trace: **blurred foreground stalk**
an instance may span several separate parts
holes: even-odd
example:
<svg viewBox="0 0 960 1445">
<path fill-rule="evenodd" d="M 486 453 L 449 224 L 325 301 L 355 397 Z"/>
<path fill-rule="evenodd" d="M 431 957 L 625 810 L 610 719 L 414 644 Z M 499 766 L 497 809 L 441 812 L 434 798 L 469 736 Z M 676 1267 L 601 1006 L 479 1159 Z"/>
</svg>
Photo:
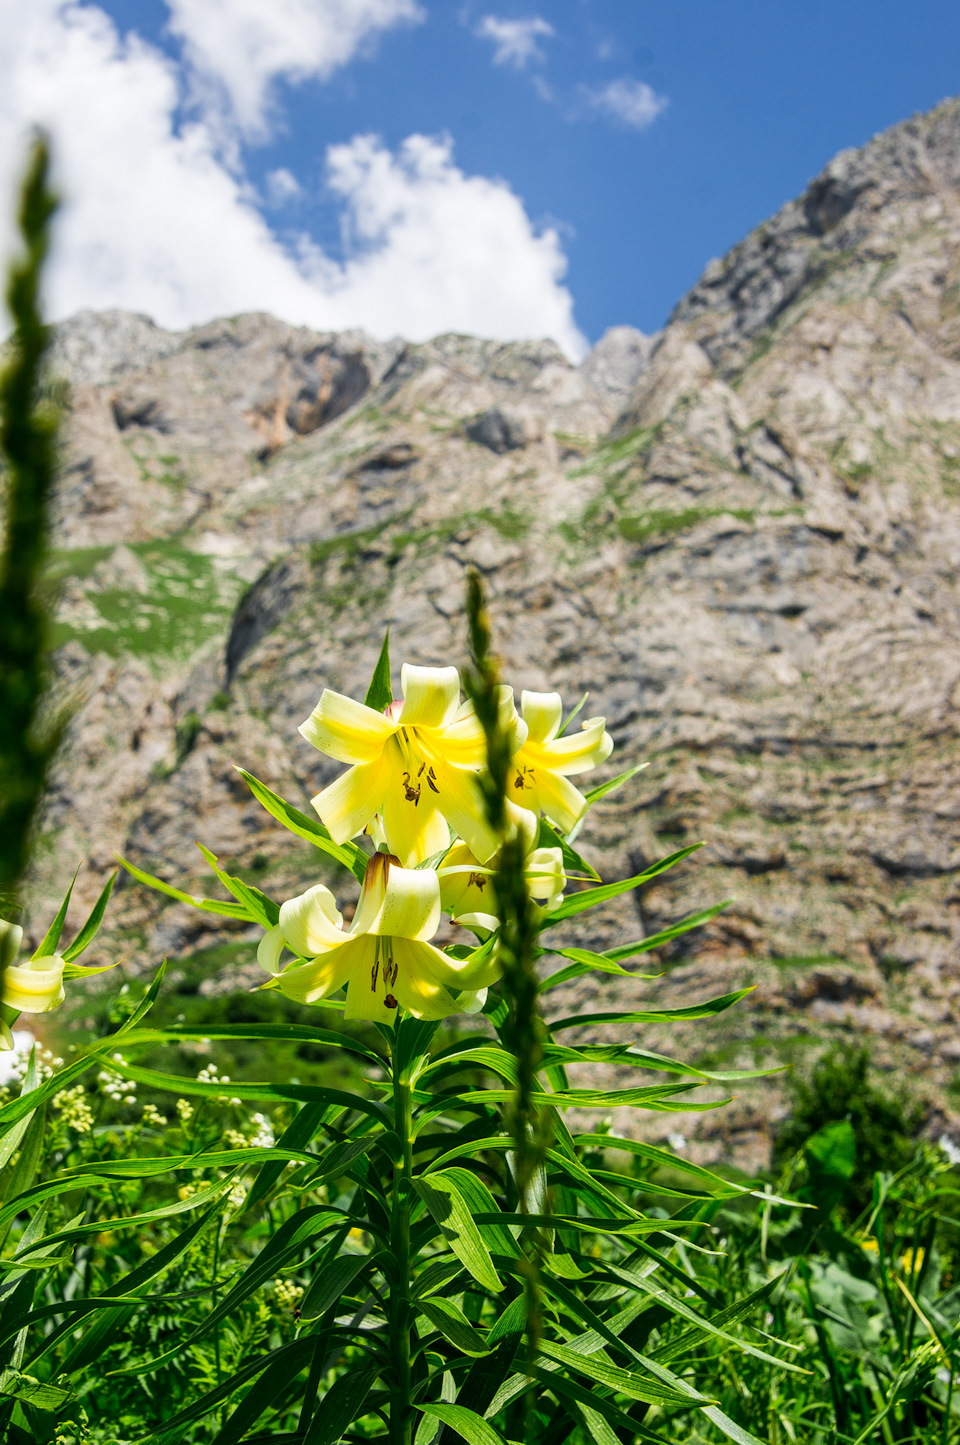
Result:
<svg viewBox="0 0 960 1445">
<path fill-rule="evenodd" d="M 487 744 L 487 770 L 480 780 L 491 826 L 504 840 L 498 856 L 494 884 L 500 925 L 498 945 L 502 971 L 502 989 L 508 1012 L 503 1038 L 517 1065 L 517 1081 L 513 1100 L 507 1112 L 507 1122 L 513 1141 L 513 1167 L 521 1215 L 542 1217 L 549 1210 L 544 1183 L 544 1165 L 551 1138 L 549 1114 L 533 1102 L 540 1085 L 536 1076 L 543 1063 L 545 1031 L 538 1003 L 538 924 L 526 881 L 524 843 L 516 827 L 510 830 L 507 805 L 511 742 L 500 721 L 498 668 L 491 650 L 492 637 L 481 578 L 473 571 L 468 577 L 467 610 L 471 665 L 464 678 L 465 689 L 483 726 Z M 524 1231 L 521 1267 L 526 1280 L 528 1371 L 534 1367 L 542 1328 L 542 1306 L 539 1276 L 542 1230 L 533 1224 Z"/>
<path fill-rule="evenodd" d="M 39 300 L 42 271 L 48 250 L 51 221 L 57 203 L 48 186 L 49 154 L 45 138 L 37 137 L 22 185 L 18 222 L 23 253 L 10 264 L 6 284 L 6 302 L 13 326 L 8 360 L 0 378 L 0 451 L 4 472 L 6 511 L 0 574 L 0 904 L 13 904 L 27 864 L 31 831 L 44 786 L 47 769 L 58 742 L 59 728 L 41 724 L 39 717 L 47 677 L 46 654 L 49 620 L 40 584 L 48 546 L 50 506 L 55 473 L 57 416 L 43 395 L 43 366 L 51 335 L 40 317 Z"/>
</svg>

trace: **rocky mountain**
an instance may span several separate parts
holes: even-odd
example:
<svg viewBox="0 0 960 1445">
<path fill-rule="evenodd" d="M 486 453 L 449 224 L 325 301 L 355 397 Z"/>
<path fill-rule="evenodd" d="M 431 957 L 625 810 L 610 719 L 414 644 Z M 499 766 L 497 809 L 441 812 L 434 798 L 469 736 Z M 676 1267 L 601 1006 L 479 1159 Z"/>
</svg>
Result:
<svg viewBox="0 0 960 1445">
<path fill-rule="evenodd" d="M 472 563 L 487 577 L 505 669 L 515 687 L 558 687 L 571 703 L 587 690 L 618 743 L 611 768 L 645 760 L 648 769 L 595 810 L 583 846 L 608 879 L 694 839 L 707 846 L 638 900 L 610 905 L 594 945 L 618 943 L 726 896 L 731 908 L 662 957 L 663 978 L 631 985 L 599 975 L 568 986 L 561 1007 L 711 996 L 754 981 L 752 1001 L 715 1023 L 649 1034 L 651 1046 L 726 1064 L 801 1059 L 830 1039 L 873 1040 L 877 1062 L 927 1091 L 933 1134 L 960 1128 L 951 1107 L 960 1051 L 960 102 L 952 100 L 833 160 L 806 192 L 709 267 L 656 338 L 616 327 L 576 369 L 548 342 L 502 344 L 448 335 L 423 345 L 308 332 L 253 314 L 170 335 L 137 315 L 80 315 L 59 329 L 55 369 L 70 385 L 53 573 L 60 584 L 58 681 L 77 709 L 52 783 L 35 883 L 35 925 L 81 854 L 90 863 L 80 885 L 90 899 L 118 850 L 167 879 L 203 886 L 197 838 L 281 896 L 318 875 L 309 849 L 292 853 L 232 770 L 239 761 L 299 804 L 337 772 L 295 732 L 324 685 L 362 694 L 388 623 L 395 663 L 462 661 L 464 573 Z M 222 922 L 124 886 L 105 945 L 140 966 L 234 942 Z M 713 1116 L 664 1116 L 701 1157 L 762 1161 L 782 1098 L 776 1078 Z M 203 987 L 229 988 L 251 977 L 249 961 Z"/>
</svg>

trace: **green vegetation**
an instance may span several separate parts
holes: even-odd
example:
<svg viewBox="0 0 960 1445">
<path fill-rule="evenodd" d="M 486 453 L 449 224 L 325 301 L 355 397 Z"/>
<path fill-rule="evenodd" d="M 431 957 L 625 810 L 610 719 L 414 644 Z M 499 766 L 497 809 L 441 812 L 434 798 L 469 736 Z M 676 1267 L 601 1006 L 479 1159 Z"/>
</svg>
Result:
<svg viewBox="0 0 960 1445">
<path fill-rule="evenodd" d="M 174 538 L 132 544 L 129 549 L 144 568 L 147 581 L 146 589 L 118 586 L 87 589 L 85 596 L 91 616 L 82 620 L 57 619 L 51 632 L 54 646 L 77 640 L 89 652 L 99 652 L 115 657 L 130 655 L 142 657 L 161 671 L 165 663 L 187 658 L 211 637 L 222 635 L 243 585 L 233 574 L 224 574 L 210 557 L 194 551 Z M 71 576 L 82 580 L 89 579 L 97 566 L 110 556 L 110 548 L 85 548 L 55 554 L 49 572 L 55 581 Z"/>
<path fill-rule="evenodd" d="M 629 542 L 642 544 L 655 537 L 667 537 L 676 532 L 687 530 L 703 521 L 720 516 L 730 516 L 745 523 L 752 523 L 756 514 L 755 509 L 743 508 L 688 508 L 680 511 L 654 510 L 642 514 L 621 517 L 616 525 L 620 535 Z"/>
</svg>

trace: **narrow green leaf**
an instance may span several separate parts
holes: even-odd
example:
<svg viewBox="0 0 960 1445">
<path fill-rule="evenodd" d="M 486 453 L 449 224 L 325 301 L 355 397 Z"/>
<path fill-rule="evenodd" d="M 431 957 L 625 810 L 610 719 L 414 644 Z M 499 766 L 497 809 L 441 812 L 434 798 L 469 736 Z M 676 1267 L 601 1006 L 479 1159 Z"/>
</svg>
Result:
<svg viewBox="0 0 960 1445">
<path fill-rule="evenodd" d="M 318 1271 L 299 1306 L 301 1319 L 309 1322 L 320 1317 L 348 1291 L 352 1283 L 364 1268 L 370 1264 L 370 1256 L 362 1254 L 342 1255 L 323 1266 L 322 1271 Z"/>
<path fill-rule="evenodd" d="M 454 1347 L 467 1356 L 476 1357 L 486 1355 L 491 1348 L 454 1302 L 440 1297 L 425 1299 L 414 1299 L 414 1306 Z"/>
<path fill-rule="evenodd" d="M 535 1365 L 533 1369 L 533 1377 L 543 1386 L 555 1394 L 558 1398 L 567 1396 L 587 1414 L 598 1415 L 607 1426 L 614 1425 L 628 1432 L 627 1439 L 654 1442 L 654 1445 L 669 1445 L 662 1437 L 645 1430 L 611 1400 L 597 1393 L 596 1389 L 586 1387 L 560 1374 L 559 1370 Z M 592 1438 L 600 1445 L 607 1438 L 599 1431 Z M 618 1437 L 614 1436 L 614 1440 L 620 1445 Z"/>
<path fill-rule="evenodd" d="M 656 976 L 638 974 L 635 970 L 623 969 L 620 965 L 622 960 L 662 947 L 671 940 L 702 925 L 728 907 L 730 899 L 686 917 L 668 928 L 635 943 L 620 946 L 601 954 L 578 948 L 552 950 L 559 956 L 572 960 L 576 966 L 561 970 L 545 979 L 543 988 L 551 988 L 594 970 L 635 979 Z"/>
<path fill-rule="evenodd" d="M 250 1428 L 270 1406 L 281 1397 L 303 1368 L 304 1362 L 294 1354 L 280 1354 L 271 1360 L 236 1408 L 213 1438 L 212 1445 L 238 1445 Z"/>
<path fill-rule="evenodd" d="M 382 646 L 364 701 L 366 705 L 381 714 L 393 700 L 389 648 L 389 629 L 388 627 Z"/>
<path fill-rule="evenodd" d="M 237 900 L 255 922 L 268 929 L 276 925 L 279 920 L 279 906 L 258 889 L 246 884 L 243 880 L 220 869 L 218 858 L 202 844 L 197 843 L 197 847 L 219 881 Z"/>
<path fill-rule="evenodd" d="M 32 955 L 32 959 L 49 956 L 55 953 L 61 936 L 72 893 L 81 865 L 78 865 L 58 911 L 45 936 Z"/>
<path fill-rule="evenodd" d="M 91 911 L 74 940 L 62 955 L 68 963 L 77 958 L 92 942 L 98 931 L 118 875 L 115 870 L 108 879 Z"/>
<path fill-rule="evenodd" d="M 277 1024 L 266 1023 L 228 1024 L 206 1024 L 202 1026 L 170 1025 L 162 1029 L 139 1030 L 124 1039 L 125 1046 L 177 1041 L 183 1039 L 214 1040 L 272 1040 L 286 1042 L 304 1042 L 352 1052 L 380 1067 L 384 1062 L 383 1056 L 349 1035 L 308 1025 L 289 1022 Z"/>
<path fill-rule="evenodd" d="M 531 1102 L 540 1106 L 560 1108 L 612 1108 L 629 1106 L 656 1108 L 676 1096 L 701 1086 L 701 1081 L 695 1080 L 689 1083 L 657 1085 L 623 1090 L 604 1090 L 574 1089 L 554 1092 L 536 1091 L 530 1094 Z M 512 1090 L 480 1089 L 455 1096 L 456 1102 L 468 1103 L 508 1103 L 514 1096 Z M 705 1103 L 684 1101 L 683 1110 L 702 1110 L 716 1108 L 729 1100 Z"/>
<path fill-rule="evenodd" d="M 136 1007 L 133 1013 L 117 1030 L 118 1035 L 128 1034 L 134 1030 L 142 1019 L 148 1014 L 158 996 L 165 976 L 168 961 L 164 959 L 161 963 L 145 994 Z"/>
<path fill-rule="evenodd" d="M 42 1105 L 32 1116 L 21 1143 L 19 1156 L 4 1174 L 0 1199 L 14 1201 L 32 1186 L 44 1152 L 44 1140 L 46 1125 L 46 1108 Z"/>
<path fill-rule="evenodd" d="M 638 1023 L 691 1020 L 714 1016 L 728 1009 L 752 992 L 755 986 L 750 986 L 697 1005 L 676 1009 L 580 1014 L 548 1022 L 548 1028 L 553 1032 L 570 1027 L 603 1023 Z"/>
<path fill-rule="evenodd" d="M 644 1378 L 631 1371 L 625 1370 L 596 1355 L 586 1355 L 550 1340 L 541 1340 L 540 1351 L 543 1356 L 560 1364 L 567 1370 L 583 1374 L 595 1382 L 638 1401 L 663 1407 L 677 1407 L 691 1404 L 691 1399 L 651 1378 Z M 697 1394 L 695 1403 L 711 1404 L 709 1397 Z"/>
<path fill-rule="evenodd" d="M 253 775 L 242 768 L 237 768 L 255 797 L 270 814 L 296 835 L 312 843 L 351 871 L 362 883 L 368 860 L 367 855 L 355 843 L 336 844 L 324 826 L 288 803 Z"/>
<path fill-rule="evenodd" d="M 228 1085 L 213 1083 L 208 1084 L 187 1076 L 168 1075 L 160 1071 L 122 1063 L 110 1058 L 103 1058 L 103 1065 L 122 1076 L 155 1088 L 184 1095 L 219 1098 L 226 1096 L 263 1101 L 293 1100 L 300 1102 L 333 1104 L 366 1113 L 387 1127 L 393 1126 L 388 1112 L 381 1104 L 347 1092 L 315 1086 L 231 1081 Z M 14 1106 L 8 1105 L 0 1113 L 0 1122 L 5 1111 Z"/>
<path fill-rule="evenodd" d="M 558 737 L 562 737 L 568 730 L 585 705 L 589 697 L 589 692 L 584 692 L 581 696 L 578 702 L 570 712 L 563 720 L 557 735 Z"/>
<path fill-rule="evenodd" d="M 636 888 L 674 866 L 704 845 L 698 843 L 677 851 L 648 868 L 640 874 L 630 878 L 592 888 L 567 896 L 560 905 L 543 919 L 542 927 L 550 926 L 574 916 L 597 904 Z"/>
<path fill-rule="evenodd" d="M 503 1437 L 483 1418 L 461 1405 L 442 1402 L 427 1404 L 415 1402 L 418 1409 L 423 1413 L 439 1420 L 450 1428 L 470 1445 L 505 1445 Z"/>
<path fill-rule="evenodd" d="M 310 1143 L 321 1126 L 342 1112 L 327 1105 L 307 1105 L 301 1107 L 287 1128 L 276 1141 L 278 1148 L 296 1150 L 304 1148 Z M 285 1166 L 282 1160 L 274 1160 L 263 1164 L 247 1195 L 244 1208 L 251 1209 L 260 1203 L 270 1191 L 282 1174 Z"/>
<path fill-rule="evenodd" d="M 119 855 L 114 855 L 123 868 L 138 881 L 167 896 L 203 911 L 220 916 L 252 921 L 248 909 L 236 902 L 209 899 L 188 894 L 141 869 Z"/>
<path fill-rule="evenodd" d="M 592 804 L 607 796 L 621 787 L 638 773 L 650 764 L 642 763 L 632 767 L 610 780 L 584 793 L 588 804 Z"/>
<path fill-rule="evenodd" d="M 429 1211 L 444 1238 L 468 1271 L 480 1284 L 491 1291 L 499 1293 L 504 1288 L 494 1268 L 490 1254 L 471 1215 L 469 1208 L 455 1182 L 442 1172 L 435 1172 L 427 1178 L 413 1179 L 413 1186 Z"/>
<path fill-rule="evenodd" d="M 303 1441 L 303 1445 L 336 1445 L 349 1425 L 363 1414 L 363 1407 L 378 1374 L 377 1369 L 351 1370 L 337 1379 L 320 1402 Z"/>
</svg>

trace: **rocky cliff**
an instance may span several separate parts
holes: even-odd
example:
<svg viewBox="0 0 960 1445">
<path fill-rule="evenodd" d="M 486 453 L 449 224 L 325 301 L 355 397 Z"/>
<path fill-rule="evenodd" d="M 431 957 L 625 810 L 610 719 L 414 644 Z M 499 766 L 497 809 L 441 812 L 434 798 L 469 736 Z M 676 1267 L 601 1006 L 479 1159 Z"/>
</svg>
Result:
<svg viewBox="0 0 960 1445">
<path fill-rule="evenodd" d="M 323 686 L 362 691 L 388 623 L 396 662 L 462 660 L 464 569 L 476 564 L 489 582 L 505 668 L 516 687 L 557 687 L 608 716 L 620 767 L 643 759 L 649 768 L 593 813 L 584 848 L 608 878 L 694 839 L 708 846 L 639 900 L 609 907 L 599 942 L 616 943 L 725 896 L 732 907 L 662 960 L 662 980 L 626 986 L 605 976 L 579 981 L 562 1005 L 701 996 L 755 981 L 753 1001 L 718 1024 L 651 1038 L 652 1045 L 724 1061 L 776 1063 L 838 1038 L 873 1037 L 880 1064 L 921 1081 L 931 1100 L 933 1131 L 954 1128 L 950 1096 L 960 1059 L 960 108 L 953 100 L 838 158 L 794 201 L 707 271 L 655 339 L 618 327 L 576 369 L 548 342 L 502 345 L 449 335 L 420 346 L 299 330 L 254 314 L 171 335 L 130 314 L 81 315 L 60 328 L 55 366 L 70 386 L 54 572 L 61 586 L 58 681 L 78 709 L 51 788 L 35 894 L 52 898 L 81 854 L 90 861 L 82 886 L 91 897 L 117 849 L 170 880 L 201 880 L 196 837 L 280 895 L 317 874 L 308 850 L 292 856 L 232 770 L 240 761 L 300 804 L 336 772 L 295 733 Z M 206 949 L 225 937 L 210 919 L 127 886 L 118 893 L 110 944 L 136 965 Z M 668 1124 L 696 1136 L 699 1156 L 762 1160 L 779 1102 L 777 1082 L 749 1087 L 722 1113 Z"/>
</svg>

